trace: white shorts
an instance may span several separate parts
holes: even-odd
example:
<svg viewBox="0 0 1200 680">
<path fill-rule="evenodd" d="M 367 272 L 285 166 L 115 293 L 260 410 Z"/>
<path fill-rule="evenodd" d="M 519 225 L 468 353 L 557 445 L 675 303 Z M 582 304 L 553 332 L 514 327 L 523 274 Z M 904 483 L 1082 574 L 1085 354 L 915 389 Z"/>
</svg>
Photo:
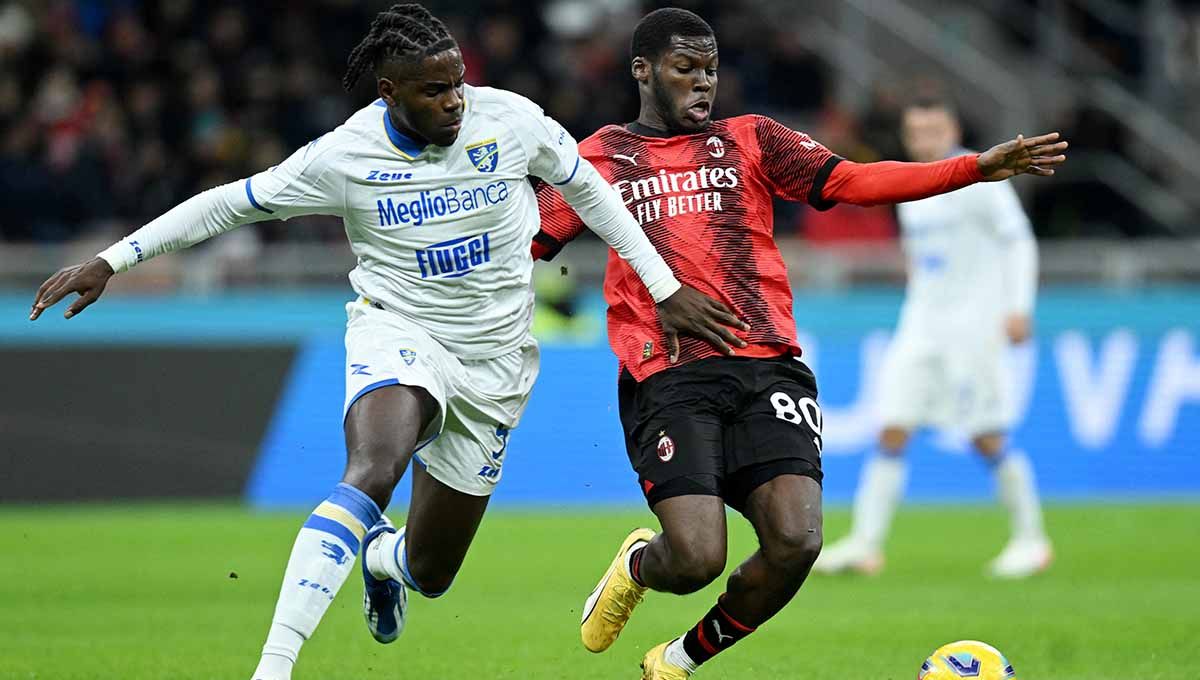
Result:
<svg viewBox="0 0 1200 680">
<path fill-rule="evenodd" d="M 925 426 L 960 432 L 971 437 L 1008 431 L 1012 421 L 1008 377 L 1005 373 L 1006 346 L 1002 337 L 973 342 L 939 343 L 913 339 L 901 333 L 895 337 L 887 352 L 879 382 L 879 416 L 882 427 L 900 427 L 911 431 Z"/>
<path fill-rule="evenodd" d="M 490 495 L 501 477 L 509 432 L 518 425 L 539 370 L 539 349 L 532 336 L 521 348 L 500 357 L 475 361 L 459 360 L 419 326 L 392 312 L 375 308 L 362 299 L 347 304 L 345 416 L 360 397 L 376 389 L 398 384 L 424 388 L 438 402 L 438 412 L 420 437 L 414 458 L 437 480 L 460 492 L 478 496 Z"/>
</svg>

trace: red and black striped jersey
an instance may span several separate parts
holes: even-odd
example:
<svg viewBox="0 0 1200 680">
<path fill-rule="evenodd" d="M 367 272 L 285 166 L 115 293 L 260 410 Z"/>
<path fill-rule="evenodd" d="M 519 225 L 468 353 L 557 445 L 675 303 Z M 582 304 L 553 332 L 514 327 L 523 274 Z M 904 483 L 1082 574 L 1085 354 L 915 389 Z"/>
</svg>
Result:
<svg viewBox="0 0 1200 680">
<path fill-rule="evenodd" d="M 669 137 L 644 136 L 653 132 L 640 126 L 606 126 L 579 144 L 580 153 L 610 182 L 680 281 L 726 304 L 751 326 L 749 332 L 736 331 L 750 346 L 736 351 L 738 356 L 763 357 L 800 353 L 792 307 L 793 299 L 785 265 L 773 236 L 773 198 L 807 202 L 821 210 L 834 205 L 821 197 L 824 184 L 841 159 L 816 141 L 765 116 L 748 115 L 715 121 L 702 133 Z M 666 347 L 655 303 L 634 271 L 610 250 L 605 279 L 609 341 L 621 364 L 639 381 L 668 367 Z M 550 259 L 586 226 L 551 185 L 538 188 L 541 228 L 532 245 L 535 256 Z M 680 364 L 718 354 L 710 345 L 698 339 L 680 338 Z"/>
</svg>

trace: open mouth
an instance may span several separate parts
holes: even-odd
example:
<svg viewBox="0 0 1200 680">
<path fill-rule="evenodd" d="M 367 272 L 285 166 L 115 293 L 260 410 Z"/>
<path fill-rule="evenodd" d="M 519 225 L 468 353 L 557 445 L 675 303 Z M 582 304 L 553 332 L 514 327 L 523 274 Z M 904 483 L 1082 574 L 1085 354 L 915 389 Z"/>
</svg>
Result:
<svg viewBox="0 0 1200 680">
<path fill-rule="evenodd" d="M 696 122 L 703 122 L 709 118 L 711 111 L 711 103 L 706 100 L 702 100 L 693 103 L 685 110 L 688 118 Z"/>
</svg>

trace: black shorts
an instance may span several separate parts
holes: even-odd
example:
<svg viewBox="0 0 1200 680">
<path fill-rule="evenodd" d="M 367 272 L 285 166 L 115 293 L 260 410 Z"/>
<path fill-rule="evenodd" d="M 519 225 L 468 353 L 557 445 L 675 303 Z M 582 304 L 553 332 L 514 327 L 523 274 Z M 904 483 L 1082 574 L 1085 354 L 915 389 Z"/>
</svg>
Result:
<svg viewBox="0 0 1200 680">
<path fill-rule="evenodd" d="M 674 496 L 697 494 L 718 496 L 740 513 L 753 489 L 783 474 L 800 474 L 822 482 L 820 453 L 822 419 L 813 372 L 795 357 L 785 356 L 767 359 L 715 356 L 656 373 L 639 384 L 626 370 L 619 379 L 619 410 L 626 438 L 627 451 L 649 505 Z"/>
</svg>

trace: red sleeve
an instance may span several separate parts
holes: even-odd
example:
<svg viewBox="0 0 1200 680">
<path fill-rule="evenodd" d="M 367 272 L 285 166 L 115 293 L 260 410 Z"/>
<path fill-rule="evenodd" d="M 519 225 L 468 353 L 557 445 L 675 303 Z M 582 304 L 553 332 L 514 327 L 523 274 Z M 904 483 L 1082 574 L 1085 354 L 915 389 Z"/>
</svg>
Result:
<svg viewBox="0 0 1200 680">
<path fill-rule="evenodd" d="M 953 191 L 981 181 L 983 177 L 978 168 L 978 154 L 971 154 L 931 163 L 915 163 L 886 161 L 863 164 L 846 161 L 836 165 L 824 185 L 821 197 L 830 202 L 843 202 L 863 206 L 907 202 Z"/>
<path fill-rule="evenodd" d="M 547 183 L 541 182 L 535 188 L 541 223 L 540 231 L 532 238 L 531 251 L 534 259 L 551 260 L 571 240 L 580 234 L 585 228 L 585 224 L 563 198 L 561 194 Z"/>
<path fill-rule="evenodd" d="M 759 169 L 768 186 L 776 197 L 792 201 L 805 201 L 817 209 L 824 210 L 832 207 L 835 203 L 824 199 L 823 187 L 832 170 L 842 159 L 804 133 L 796 131 L 772 119 L 761 116 L 754 116 L 756 136 L 759 148 Z"/>
</svg>

